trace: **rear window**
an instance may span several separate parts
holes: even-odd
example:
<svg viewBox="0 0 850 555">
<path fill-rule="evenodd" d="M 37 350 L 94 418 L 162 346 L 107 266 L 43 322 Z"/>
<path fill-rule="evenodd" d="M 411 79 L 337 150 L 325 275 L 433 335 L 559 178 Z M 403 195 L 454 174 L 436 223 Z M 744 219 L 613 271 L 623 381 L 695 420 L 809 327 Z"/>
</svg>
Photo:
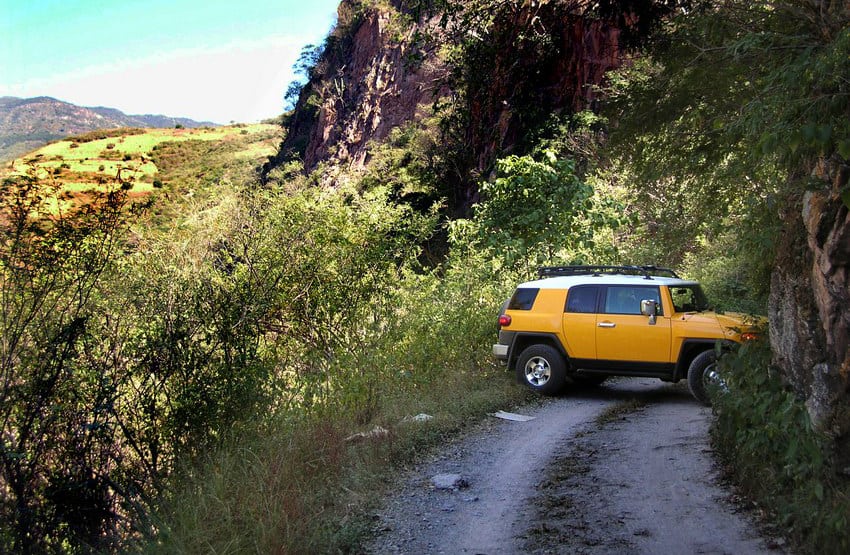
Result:
<svg viewBox="0 0 850 555">
<path fill-rule="evenodd" d="M 529 310 L 531 309 L 538 294 L 539 290 L 538 288 L 525 288 L 521 289 L 517 289 L 511 299 L 507 308 L 510 310 Z"/>
<path fill-rule="evenodd" d="M 566 307 L 566 312 L 575 313 L 592 313 L 596 312 L 598 286 L 578 286 L 569 289 Z"/>
</svg>

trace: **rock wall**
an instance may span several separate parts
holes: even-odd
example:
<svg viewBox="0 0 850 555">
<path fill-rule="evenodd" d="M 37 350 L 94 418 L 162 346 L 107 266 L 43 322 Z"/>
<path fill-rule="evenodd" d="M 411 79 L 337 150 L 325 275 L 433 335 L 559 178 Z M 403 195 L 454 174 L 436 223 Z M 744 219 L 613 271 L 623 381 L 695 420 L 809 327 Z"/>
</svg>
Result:
<svg viewBox="0 0 850 555">
<path fill-rule="evenodd" d="M 356 0 L 343 0 L 339 8 L 337 36 L 318 64 L 314 77 L 304 90 L 288 127 L 288 135 L 281 148 L 282 156 L 290 156 L 294 153 L 301 158 L 307 171 L 313 170 L 321 161 L 344 167 L 362 168 L 367 162 L 370 141 L 379 141 L 387 137 L 392 129 L 421 116 L 420 111 L 448 91 L 440 86 L 446 69 L 435 52 L 439 42 L 432 39 L 440 33 L 439 18 L 424 17 L 418 21 L 410 21 L 411 16 L 394 9 L 364 9 Z M 395 0 L 392 4 L 401 5 L 401 0 Z M 432 37 L 427 42 L 421 37 Z"/>
<path fill-rule="evenodd" d="M 492 33 L 492 58 L 486 62 L 489 79 L 481 81 L 483 90 L 471 90 L 468 98 L 471 121 L 468 140 L 477 154 L 477 170 L 484 171 L 499 154 L 511 152 L 512 148 L 522 141 L 526 131 L 541 124 L 536 117 L 542 114 L 546 117 L 563 112 L 573 113 L 592 106 L 599 94 L 595 86 L 603 82 L 606 72 L 620 65 L 621 53 L 619 44 L 620 28 L 608 21 L 583 16 L 583 4 L 578 2 L 553 2 L 506 12 L 496 20 Z"/>
<path fill-rule="evenodd" d="M 808 192 L 786 213 L 784 233 L 776 265 L 772 276 L 769 313 L 771 341 L 775 362 L 800 398 L 804 399 L 814 426 L 844 443 L 850 442 L 850 212 L 838 193 L 847 186 L 850 167 L 834 160 L 830 162 L 822 161 L 814 174 L 831 184 L 829 190 Z"/>
<path fill-rule="evenodd" d="M 365 8 L 356 0 L 343 0 L 339 9 L 338 41 L 324 54 L 310 83 L 305 87 L 288 128 L 277 162 L 298 157 L 309 172 L 323 162 L 349 168 L 362 168 L 368 163 L 370 142 L 385 139 L 393 128 L 432 114 L 431 108 L 438 99 L 454 95 L 452 70 L 440 52 L 454 41 L 463 40 L 468 30 L 458 30 L 458 14 L 414 14 L 406 10 L 404 0 L 392 0 L 389 8 Z M 465 103 L 469 121 L 464 148 L 471 149 L 474 167 L 467 168 L 472 173 L 489 167 L 498 155 L 509 152 L 536 123 L 530 115 L 529 105 L 541 114 L 587 107 L 596 97 L 594 86 L 602 82 L 605 71 L 620 64 L 617 26 L 581 16 L 587 2 L 572 0 L 547 2 L 495 2 L 497 17 L 484 42 L 490 53 L 468 72 L 488 77 L 466 91 Z M 543 58 L 535 45 L 542 41 L 550 47 Z"/>
</svg>

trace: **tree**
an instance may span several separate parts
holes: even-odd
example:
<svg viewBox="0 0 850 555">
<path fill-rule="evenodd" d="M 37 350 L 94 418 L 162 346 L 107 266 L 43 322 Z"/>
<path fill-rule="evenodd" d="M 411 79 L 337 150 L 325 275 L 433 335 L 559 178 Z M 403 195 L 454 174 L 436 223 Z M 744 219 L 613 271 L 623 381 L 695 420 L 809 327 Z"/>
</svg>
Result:
<svg viewBox="0 0 850 555">
<path fill-rule="evenodd" d="M 751 257 L 764 261 L 770 272 L 770 323 L 774 360 L 797 393 L 805 399 L 815 428 L 830 431 L 839 443 L 850 442 L 850 417 L 842 408 L 848 401 L 850 357 L 848 266 L 850 259 L 848 186 L 850 139 L 850 6 L 839 0 L 726 0 L 707 4 L 671 17 L 626 75 L 616 107 L 621 115 L 614 139 L 636 175 L 638 196 L 648 207 L 652 201 L 702 229 L 736 225 L 740 241 Z"/>
<path fill-rule="evenodd" d="M 310 44 L 303 47 L 297 59 L 292 68 L 297 78 L 289 84 L 285 93 L 284 98 L 286 105 L 286 110 L 290 110 L 294 109 L 303 88 L 312 78 L 316 67 L 324 51 L 325 43 L 317 45 Z"/>
<path fill-rule="evenodd" d="M 71 545 L 100 545 L 116 507 L 116 497 L 105 476 L 103 465 L 114 456 L 108 430 L 100 425 L 101 404 L 107 392 L 86 364 L 86 343 L 94 326 L 92 306 L 100 282 L 119 245 L 125 219 L 127 191 L 119 185 L 79 208 L 65 207 L 56 184 L 38 179 L 34 170 L 27 175 L 5 178 L 0 189 L 0 401 L 0 520 L 11 525 L 8 535 L 0 535 L 0 549 L 24 553 L 54 549 L 70 538 Z"/>
<path fill-rule="evenodd" d="M 491 182 L 485 182 L 480 185 L 482 201 L 475 206 L 472 221 L 455 223 L 456 240 L 460 238 L 457 234 L 467 226 L 473 237 L 466 238 L 492 250 L 510 266 L 519 266 L 552 259 L 558 251 L 578 244 L 592 234 L 592 229 L 579 229 L 575 224 L 580 213 L 588 206 L 593 190 L 576 176 L 574 161 L 557 159 L 551 152 L 546 152 L 543 161 L 536 161 L 530 156 L 510 156 L 497 161 L 497 177 Z"/>
</svg>

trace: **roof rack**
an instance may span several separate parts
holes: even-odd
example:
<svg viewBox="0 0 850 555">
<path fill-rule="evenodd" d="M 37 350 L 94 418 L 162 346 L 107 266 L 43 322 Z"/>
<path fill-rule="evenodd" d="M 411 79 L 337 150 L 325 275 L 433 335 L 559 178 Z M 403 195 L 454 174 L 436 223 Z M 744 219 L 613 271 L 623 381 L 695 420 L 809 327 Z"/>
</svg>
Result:
<svg viewBox="0 0 850 555">
<path fill-rule="evenodd" d="M 564 266 L 542 267 L 538 268 L 538 278 L 564 276 L 587 275 L 599 276 L 605 274 L 643 275 L 645 279 L 652 279 L 652 276 L 668 276 L 674 278 L 679 278 L 675 271 L 671 269 L 652 266 L 589 266 L 582 265 L 578 266 Z"/>
</svg>

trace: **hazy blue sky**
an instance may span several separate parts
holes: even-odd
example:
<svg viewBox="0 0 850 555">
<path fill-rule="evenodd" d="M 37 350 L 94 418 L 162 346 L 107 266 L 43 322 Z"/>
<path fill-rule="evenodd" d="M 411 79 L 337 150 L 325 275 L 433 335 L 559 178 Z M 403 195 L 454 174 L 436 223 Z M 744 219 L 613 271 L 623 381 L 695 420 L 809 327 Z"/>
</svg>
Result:
<svg viewBox="0 0 850 555">
<path fill-rule="evenodd" d="M 291 67 L 303 46 L 322 41 L 335 22 L 337 0 L 0 0 L 0 96 L 50 96 L 84 106 L 109 106 L 132 114 L 155 113 L 225 123 L 232 121 L 247 122 L 273 116 L 283 111 L 283 94 L 293 77 Z"/>
</svg>

